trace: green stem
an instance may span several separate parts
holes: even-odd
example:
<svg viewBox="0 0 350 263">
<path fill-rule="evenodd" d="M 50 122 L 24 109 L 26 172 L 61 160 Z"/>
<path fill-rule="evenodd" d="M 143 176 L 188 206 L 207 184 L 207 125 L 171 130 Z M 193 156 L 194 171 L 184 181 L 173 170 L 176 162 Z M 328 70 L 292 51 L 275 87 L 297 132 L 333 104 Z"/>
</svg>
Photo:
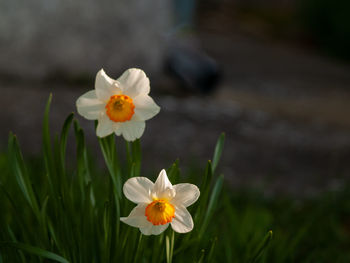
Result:
<svg viewBox="0 0 350 263">
<path fill-rule="evenodd" d="M 141 248 L 142 238 L 142 233 L 140 232 L 138 244 L 135 254 L 134 261 L 134 263 L 139 262 L 138 260 Z"/>
<path fill-rule="evenodd" d="M 167 263 L 172 263 L 173 254 L 174 246 L 174 241 L 175 233 L 172 229 L 170 234 L 166 236 L 166 251 Z"/>
</svg>

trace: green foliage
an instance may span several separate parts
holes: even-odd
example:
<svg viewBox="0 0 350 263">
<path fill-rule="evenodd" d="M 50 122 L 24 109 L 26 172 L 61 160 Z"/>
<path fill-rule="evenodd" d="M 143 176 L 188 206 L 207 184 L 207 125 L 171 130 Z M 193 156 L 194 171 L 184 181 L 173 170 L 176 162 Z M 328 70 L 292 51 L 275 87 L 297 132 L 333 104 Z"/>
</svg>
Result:
<svg viewBox="0 0 350 263">
<path fill-rule="evenodd" d="M 224 135 L 220 136 L 214 152 L 213 161 L 208 161 L 202 175 L 195 177 L 201 190 L 201 195 L 198 201 L 188 209 L 194 218 L 195 228 L 188 234 L 176 234 L 170 228 L 159 236 L 142 236 L 138 229 L 119 222 L 119 218 L 129 214 L 134 205 L 122 195 L 122 186 L 128 178 L 140 175 L 141 165 L 141 145 L 139 140 L 131 143 L 125 143 L 114 136 L 98 139 L 108 173 L 95 168 L 92 157 L 98 154 L 89 155 L 85 143 L 84 132 L 71 114 L 67 117 L 59 136 L 52 138 L 49 129 L 49 119 L 50 97 L 45 112 L 43 131 L 43 156 L 32 160 L 23 159 L 17 139 L 12 133 L 9 137 L 9 152 L 0 156 L 0 262 L 79 262 L 83 263 L 128 262 L 309 262 L 346 262 L 350 261 L 349 244 L 349 229 L 347 221 L 350 217 L 350 206 L 347 201 L 350 196 L 348 192 L 327 195 L 320 200 L 310 201 L 301 204 L 289 199 L 269 199 L 255 193 L 233 191 L 224 186 L 224 177 L 216 173 L 224 142 Z M 67 139 L 72 123 L 75 137 L 76 160 L 67 164 L 66 159 Z M 173 184 L 186 181 L 191 175 L 181 175 L 178 160 L 167 169 L 169 177 Z M 125 148 L 127 162 L 121 162 L 119 156 Z"/>
</svg>

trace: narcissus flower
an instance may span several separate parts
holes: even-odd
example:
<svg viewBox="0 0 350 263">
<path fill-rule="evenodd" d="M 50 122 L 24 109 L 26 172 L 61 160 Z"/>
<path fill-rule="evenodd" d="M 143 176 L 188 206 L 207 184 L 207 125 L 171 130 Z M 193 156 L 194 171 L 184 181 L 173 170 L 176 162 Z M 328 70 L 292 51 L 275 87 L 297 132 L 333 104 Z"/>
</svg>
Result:
<svg viewBox="0 0 350 263">
<path fill-rule="evenodd" d="M 98 72 L 95 81 L 95 89 L 88 92 L 79 97 L 76 103 L 78 113 L 87 119 L 92 120 L 98 120 L 98 123 L 96 132 L 98 137 L 104 137 L 114 132 L 118 136 L 122 135 L 128 141 L 133 141 L 142 136 L 145 128 L 145 121 L 153 117 L 159 112 L 160 108 L 149 95 L 150 89 L 150 83 L 145 73 L 140 69 L 132 68 L 125 71 L 122 76 L 115 80 L 106 75 L 103 69 Z"/>
<path fill-rule="evenodd" d="M 131 212 L 128 217 L 122 217 L 121 221 L 131 226 L 139 228 L 144 235 L 157 235 L 163 232 L 170 225 L 175 232 L 182 233 L 186 233 L 192 230 L 194 225 L 191 215 L 186 208 L 194 203 L 198 199 L 200 192 L 197 186 L 187 183 L 178 184 L 173 186 L 169 180 L 165 171 L 166 170 L 162 170 L 159 175 L 155 183 L 154 183 L 145 177 L 136 177 L 128 179 L 124 185 L 123 190 L 126 197 L 137 205 Z"/>
</svg>

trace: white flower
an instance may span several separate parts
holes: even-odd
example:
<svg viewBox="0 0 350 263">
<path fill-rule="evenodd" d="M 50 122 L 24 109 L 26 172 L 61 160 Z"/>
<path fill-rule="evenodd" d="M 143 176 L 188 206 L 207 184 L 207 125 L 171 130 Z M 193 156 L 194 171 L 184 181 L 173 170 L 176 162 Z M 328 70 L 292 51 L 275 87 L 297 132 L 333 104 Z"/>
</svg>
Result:
<svg viewBox="0 0 350 263">
<path fill-rule="evenodd" d="M 173 186 L 169 180 L 164 168 L 160 173 L 155 183 L 154 183 L 145 177 L 135 177 L 128 179 L 123 188 L 123 191 L 126 197 L 137 205 L 131 212 L 128 217 L 124 217 L 120 218 L 122 222 L 134 227 L 138 227 L 143 235 L 157 235 L 163 232 L 170 224 L 174 231 L 180 233 L 186 233 L 192 230 L 194 225 L 191 215 L 186 208 L 194 203 L 198 199 L 200 192 L 197 186 L 187 183 L 178 184 Z"/>
<path fill-rule="evenodd" d="M 145 128 L 145 121 L 153 117 L 159 112 L 160 108 L 149 95 L 150 89 L 150 83 L 145 73 L 140 69 L 132 68 L 127 70 L 116 80 L 112 79 L 106 75 L 102 68 L 97 74 L 95 84 L 95 89 L 84 94 L 77 100 L 76 104 L 78 113 L 87 119 L 92 120 L 98 120 L 98 123 L 96 132 L 98 137 L 104 137 L 114 132 L 118 136 L 122 135 L 128 141 L 133 141 L 142 136 Z"/>
</svg>

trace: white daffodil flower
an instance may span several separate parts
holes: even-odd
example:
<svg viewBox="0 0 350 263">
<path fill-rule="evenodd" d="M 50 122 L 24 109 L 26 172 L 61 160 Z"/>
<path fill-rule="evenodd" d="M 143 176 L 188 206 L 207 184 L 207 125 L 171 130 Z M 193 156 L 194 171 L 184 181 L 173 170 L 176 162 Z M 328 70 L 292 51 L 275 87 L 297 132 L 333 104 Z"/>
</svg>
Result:
<svg viewBox="0 0 350 263">
<path fill-rule="evenodd" d="M 160 108 L 149 95 L 150 89 L 150 82 L 143 70 L 134 68 L 126 70 L 117 80 L 111 78 L 101 69 L 97 74 L 95 82 L 95 89 L 88 92 L 79 97 L 76 103 L 78 113 L 87 119 L 92 120 L 98 120 L 98 123 L 96 132 L 98 137 L 104 137 L 114 132 L 118 136 L 122 135 L 128 141 L 133 141 L 141 137 L 145 128 L 145 121 L 153 117 L 159 112 Z"/>
<path fill-rule="evenodd" d="M 145 177 L 135 177 L 127 180 L 123 187 L 123 191 L 126 197 L 137 205 L 131 212 L 128 217 L 124 217 L 120 218 L 121 221 L 131 226 L 139 228 L 143 235 L 157 235 L 163 232 L 170 225 L 175 232 L 182 233 L 186 233 L 192 230 L 194 225 L 191 215 L 186 208 L 194 203 L 199 198 L 200 192 L 197 186 L 187 183 L 178 184 L 173 186 L 168 178 L 165 170 L 163 169 L 160 173 L 155 183 L 154 183 Z"/>
</svg>

